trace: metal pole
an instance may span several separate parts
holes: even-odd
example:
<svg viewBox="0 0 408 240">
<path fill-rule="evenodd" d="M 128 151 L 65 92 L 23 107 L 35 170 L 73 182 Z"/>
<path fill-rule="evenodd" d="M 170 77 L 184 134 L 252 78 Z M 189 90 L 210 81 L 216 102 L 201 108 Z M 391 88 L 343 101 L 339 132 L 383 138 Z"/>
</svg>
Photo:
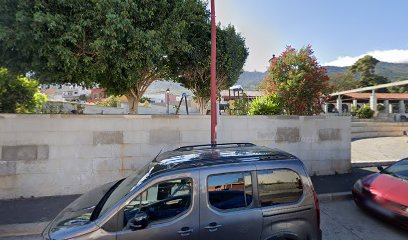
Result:
<svg viewBox="0 0 408 240">
<path fill-rule="evenodd" d="M 169 111 L 169 102 L 170 104 L 169 97 L 169 89 L 167 89 L 166 94 L 166 98 L 167 110 L 167 114 L 168 116 L 170 112 Z"/>
<path fill-rule="evenodd" d="M 216 144 L 217 142 L 216 130 L 217 126 L 217 117 L 216 90 L 216 29 L 215 8 L 215 0 L 211 0 L 211 39 L 212 43 L 211 54 L 211 144 Z"/>
</svg>

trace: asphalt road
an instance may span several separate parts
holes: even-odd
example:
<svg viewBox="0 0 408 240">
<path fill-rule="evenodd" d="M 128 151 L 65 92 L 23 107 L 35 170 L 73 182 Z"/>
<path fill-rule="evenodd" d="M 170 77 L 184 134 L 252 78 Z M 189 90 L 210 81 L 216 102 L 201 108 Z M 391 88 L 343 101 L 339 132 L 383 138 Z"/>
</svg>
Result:
<svg viewBox="0 0 408 240">
<path fill-rule="evenodd" d="M 321 204 L 321 214 L 323 235 L 323 239 L 336 240 L 404 240 L 408 239 L 408 232 L 402 230 L 386 222 L 376 218 L 356 207 L 353 201 L 349 200 L 350 201 L 343 201 L 324 203 Z M 25 237 L 16 237 L 0 238 L 0 240 L 34 240 L 41 239 L 37 236 L 27 236 Z"/>
</svg>

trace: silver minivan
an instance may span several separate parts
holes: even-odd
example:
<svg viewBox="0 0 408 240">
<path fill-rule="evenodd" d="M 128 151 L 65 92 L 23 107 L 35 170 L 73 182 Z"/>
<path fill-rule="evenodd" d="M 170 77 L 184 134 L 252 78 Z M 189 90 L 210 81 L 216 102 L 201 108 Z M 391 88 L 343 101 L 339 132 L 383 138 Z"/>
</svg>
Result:
<svg viewBox="0 0 408 240">
<path fill-rule="evenodd" d="M 159 155 L 149 164 L 138 172 L 124 179 L 104 185 L 81 196 L 67 207 L 47 226 L 42 235 L 44 239 L 60 239 L 153 240 L 219 240 L 223 239 L 244 240 L 254 239 L 269 240 L 306 240 L 321 239 L 319 203 L 310 179 L 301 161 L 292 155 L 279 150 L 262 147 L 247 143 L 235 143 L 233 144 L 203 145 L 182 147 Z"/>
</svg>

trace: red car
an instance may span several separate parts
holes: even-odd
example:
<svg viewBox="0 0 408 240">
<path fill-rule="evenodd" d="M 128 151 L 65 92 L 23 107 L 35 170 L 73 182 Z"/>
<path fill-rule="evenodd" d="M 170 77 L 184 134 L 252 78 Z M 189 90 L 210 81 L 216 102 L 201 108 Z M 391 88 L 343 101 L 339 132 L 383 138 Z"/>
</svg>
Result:
<svg viewBox="0 0 408 240">
<path fill-rule="evenodd" d="M 355 183 L 352 191 L 354 200 L 357 205 L 385 217 L 395 223 L 408 230 L 408 158 L 400 161 L 384 169 L 379 167 L 380 172 L 365 177 L 359 180 Z"/>
</svg>

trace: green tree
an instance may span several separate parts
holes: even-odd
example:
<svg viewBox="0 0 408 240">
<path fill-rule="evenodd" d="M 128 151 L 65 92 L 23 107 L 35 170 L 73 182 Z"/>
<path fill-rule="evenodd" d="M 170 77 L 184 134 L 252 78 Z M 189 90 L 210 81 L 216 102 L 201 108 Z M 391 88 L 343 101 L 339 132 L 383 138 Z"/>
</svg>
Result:
<svg viewBox="0 0 408 240">
<path fill-rule="evenodd" d="M 338 73 L 331 76 L 330 77 L 330 84 L 334 89 L 336 91 L 342 91 L 354 89 L 360 87 L 360 81 L 355 78 L 353 73 L 349 72 L 344 72 L 346 73 Z"/>
<path fill-rule="evenodd" d="M 132 114 L 137 112 L 137 104 L 149 85 L 156 79 L 168 79 L 178 75 L 177 68 L 169 67 L 171 61 L 178 58 L 182 54 L 191 53 L 192 43 L 186 33 L 188 29 L 192 28 L 208 17 L 205 2 L 198 0 L 167 0 L 163 1 L 149 0 L 95 0 L 91 1 L 75 0 L 68 1 L 62 0 L 49 1 L 43 0 L 30 1 L 18 0 L 14 1 L 6 0 L 0 0 L 0 64 L 8 67 L 14 71 L 22 73 L 33 71 L 37 79 L 44 83 L 69 83 L 89 86 L 95 84 L 107 89 L 109 94 L 127 96 Z"/>
<path fill-rule="evenodd" d="M 47 95 L 41 94 L 38 88 L 38 81 L 32 80 L 22 76 L 17 76 L 11 73 L 5 68 L 0 68 L 0 112 L 7 113 L 32 113 L 42 108 L 42 104 L 47 101 Z"/>
<path fill-rule="evenodd" d="M 283 113 L 283 109 L 282 108 L 280 99 L 278 98 L 276 94 L 272 95 L 258 97 L 252 101 L 249 110 L 249 115 L 278 115 Z"/>
<path fill-rule="evenodd" d="M 200 25 L 201 28 L 191 29 L 189 36 L 194 42 L 192 54 L 186 54 L 180 60 L 180 74 L 177 80 L 184 86 L 192 91 L 195 96 L 195 100 L 201 113 L 206 113 L 205 109 L 210 98 L 211 62 L 211 27 L 208 21 Z M 217 90 L 218 95 L 221 90 L 227 89 L 232 86 L 237 82 L 249 53 L 245 44 L 245 40 L 235 29 L 231 24 L 223 29 L 220 25 L 217 28 Z"/>
<path fill-rule="evenodd" d="M 269 69 L 269 73 L 265 80 L 264 85 L 268 94 L 273 96 L 275 93 L 280 100 L 282 107 L 286 114 L 293 115 L 310 115 L 319 114 L 322 110 L 321 106 L 325 101 L 327 97 L 332 91 L 332 87 L 329 86 L 329 78 L 326 69 L 318 64 L 317 60 L 310 45 L 298 50 L 288 46 L 281 55 L 273 60 Z"/>
<path fill-rule="evenodd" d="M 349 71 L 354 74 L 359 74 L 360 78 L 361 86 L 365 87 L 367 86 L 371 86 L 388 83 L 389 81 L 387 78 L 379 75 L 375 74 L 375 68 L 379 60 L 369 55 L 367 55 L 360 59 L 350 67 Z"/>
</svg>

